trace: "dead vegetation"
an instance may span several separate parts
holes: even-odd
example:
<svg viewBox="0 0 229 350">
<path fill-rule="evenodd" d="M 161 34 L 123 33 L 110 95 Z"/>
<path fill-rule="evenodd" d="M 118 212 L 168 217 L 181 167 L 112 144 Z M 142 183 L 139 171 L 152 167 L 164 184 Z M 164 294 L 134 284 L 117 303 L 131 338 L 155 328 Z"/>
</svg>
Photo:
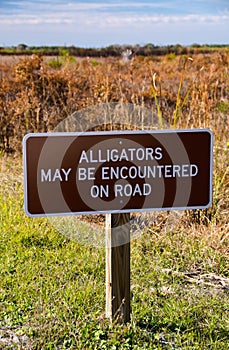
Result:
<svg viewBox="0 0 229 350">
<path fill-rule="evenodd" d="M 208 127 L 214 131 L 217 141 L 225 141 L 222 145 L 226 146 L 227 138 L 225 131 L 228 127 L 228 76 L 229 56 L 228 52 L 218 51 L 220 52 L 205 55 L 199 54 L 192 57 L 184 56 L 145 57 L 137 56 L 127 62 L 123 62 L 121 58 L 91 59 L 75 59 L 68 57 L 57 65 L 53 59 L 48 61 L 39 56 L 23 57 L 20 61 L 6 60 L 1 64 L 0 71 L 1 82 L 0 89 L 0 120 L 1 148 L 8 150 L 21 150 L 21 139 L 27 132 L 44 132 L 53 130 L 58 123 L 76 111 L 102 103 L 121 102 L 134 104 L 150 108 L 165 120 L 172 126 L 177 128 Z"/>
<path fill-rule="evenodd" d="M 158 57 L 154 56 L 145 57 L 136 55 L 132 59 L 123 61 L 122 57 L 94 58 L 75 58 L 68 56 L 61 61 L 56 62 L 53 58 L 49 59 L 34 55 L 15 60 L 11 59 L 2 61 L 0 69 L 0 146 L 3 152 L 20 154 L 22 149 L 22 139 L 25 134 L 31 132 L 45 132 L 54 130 L 59 123 L 74 113 L 104 103 L 127 103 L 147 108 L 157 114 L 159 123 L 162 127 L 183 128 L 210 128 L 214 134 L 214 202 L 211 209 L 204 211 L 194 211 L 189 214 L 192 221 L 197 224 L 201 222 L 207 225 L 209 221 L 221 220 L 223 225 L 227 225 L 227 220 L 229 204 L 229 183 L 228 176 L 229 158 L 228 154 L 229 148 L 229 77 L 228 73 L 229 61 L 229 52 L 220 50 L 211 54 L 196 54 L 191 57 L 170 55 Z"/>
</svg>

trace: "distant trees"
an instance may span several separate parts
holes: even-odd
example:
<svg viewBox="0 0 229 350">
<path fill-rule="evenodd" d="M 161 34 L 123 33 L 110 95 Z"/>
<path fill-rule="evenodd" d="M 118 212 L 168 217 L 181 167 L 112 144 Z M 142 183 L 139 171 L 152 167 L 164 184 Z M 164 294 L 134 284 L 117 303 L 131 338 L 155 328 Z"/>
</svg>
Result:
<svg viewBox="0 0 229 350">
<path fill-rule="evenodd" d="M 16 48 L 17 51 L 25 51 L 26 50 L 28 46 L 25 44 L 21 44 L 23 43 L 19 44 L 18 44 Z"/>
<path fill-rule="evenodd" d="M 170 54 L 179 55 L 188 54 L 192 54 L 196 52 L 212 52 L 215 48 L 215 50 L 227 48 L 229 47 L 229 45 L 224 44 L 220 45 L 207 45 L 209 44 L 202 45 L 195 43 L 189 46 L 183 46 L 179 44 L 163 46 L 157 46 L 152 43 L 148 43 L 144 46 L 136 45 L 120 45 L 116 44 L 105 47 L 99 48 L 87 48 L 77 47 L 73 45 L 69 46 L 38 46 L 40 47 L 32 46 L 28 46 L 22 43 L 14 47 L 7 47 L 9 48 L 0 47 L 0 54 L 30 55 L 34 53 L 42 55 L 57 56 L 61 55 L 64 49 L 70 56 L 87 57 L 107 57 L 111 56 L 116 57 L 122 56 L 123 52 L 129 52 L 131 51 L 133 55 L 146 56 L 160 56 Z"/>
</svg>

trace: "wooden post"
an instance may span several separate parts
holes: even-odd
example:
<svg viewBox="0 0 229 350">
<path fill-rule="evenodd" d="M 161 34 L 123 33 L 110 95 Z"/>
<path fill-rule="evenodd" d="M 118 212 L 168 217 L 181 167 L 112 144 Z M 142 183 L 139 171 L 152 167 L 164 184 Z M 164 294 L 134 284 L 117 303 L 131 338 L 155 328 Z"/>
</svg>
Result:
<svg viewBox="0 0 229 350">
<path fill-rule="evenodd" d="M 122 214 L 107 214 L 106 217 L 106 317 L 110 318 L 110 320 L 117 320 L 120 322 L 126 322 L 130 321 L 130 213 L 124 213 Z"/>
</svg>

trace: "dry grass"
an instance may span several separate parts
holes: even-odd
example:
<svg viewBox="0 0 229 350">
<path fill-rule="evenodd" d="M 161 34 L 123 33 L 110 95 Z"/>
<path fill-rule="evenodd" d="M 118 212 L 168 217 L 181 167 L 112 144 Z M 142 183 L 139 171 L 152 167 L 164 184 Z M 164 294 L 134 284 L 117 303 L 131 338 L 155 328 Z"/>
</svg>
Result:
<svg viewBox="0 0 229 350">
<path fill-rule="evenodd" d="M 1 79 L 0 92 L 0 147 L 4 150 L 21 153 L 21 142 L 24 135 L 29 132 L 45 132 L 53 130 L 59 122 L 77 111 L 103 103 L 119 102 L 130 103 L 147 108 L 158 114 L 160 122 L 166 121 L 167 125 L 177 128 L 210 128 L 214 133 L 214 202 L 211 209 L 200 212 L 196 211 L 189 214 L 192 222 L 208 224 L 209 221 L 217 225 L 221 223 L 222 227 L 227 228 L 227 222 L 229 203 L 229 181 L 228 177 L 229 163 L 229 98 L 229 77 L 228 73 L 229 61 L 229 52 L 220 50 L 211 54 L 197 54 L 191 57 L 183 56 L 146 57 L 136 56 L 129 62 L 123 62 L 121 58 L 81 59 L 73 59 L 69 57 L 55 65 L 55 59 L 49 59 L 37 56 L 25 57 L 0 61 L 0 75 Z"/>
<path fill-rule="evenodd" d="M 72 61 L 67 59 L 57 67 L 52 63 L 50 68 L 49 61 L 37 56 L 23 58 L 19 61 L 2 61 L 0 69 L 1 79 L 0 94 L 1 98 L 0 103 L 1 116 L 0 125 L 2 134 L 6 133 L 6 129 L 9 124 L 14 125 L 14 136 L 10 140 L 10 146 L 15 149 L 20 149 L 22 136 L 28 132 L 46 131 L 51 130 L 62 120 L 76 111 L 105 102 L 127 102 L 147 107 L 158 113 L 171 125 L 178 128 L 201 127 L 209 127 L 215 132 L 216 142 L 220 142 L 220 147 L 226 147 L 228 124 L 228 74 L 229 56 L 228 51 L 205 55 L 199 54 L 192 57 L 180 56 L 171 59 L 167 56 L 159 58 L 153 57 L 135 57 L 132 61 L 124 63 L 118 58 L 110 58 L 98 60 L 92 59 L 84 59 Z"/>
</svg>

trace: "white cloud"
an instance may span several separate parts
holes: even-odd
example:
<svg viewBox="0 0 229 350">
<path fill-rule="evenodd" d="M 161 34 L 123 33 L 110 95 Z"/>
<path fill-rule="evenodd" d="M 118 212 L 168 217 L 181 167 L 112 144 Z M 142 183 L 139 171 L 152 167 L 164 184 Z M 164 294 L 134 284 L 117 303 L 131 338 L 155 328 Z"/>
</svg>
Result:
<svg viewBox="0 0 229 350">
<path fill-rule="evenodd" d="M 206 43 L 219 42 L 226 42 L 229 19 L 229 10 L 211 12 L 191 11 L 189 5 L 190 1 L 182 0 L 184 5 L 179 8 L 178 4 L 181 0 L 162 2 L 158 0 L 150 3 L 131 0 L 108 2 L 78 2 L 58 0 L 52 1 L 44 0 L 35 2 L 27 1 L 15 2 L 14 9 L 1 10 L 0 17 L 0 42 L 8 41 L 9 45 L 18 41 L 41 45 L 44 41 L 51 45 L 58 44 L 61 40 L 84 46 L 84 44 L 101 46 L 114 43 L 139 43 L 156 42 L 160 44 L 167 44 L 172 42 L 184 44 L 202 41 Z M 192 10 L 194 6 L 198 0 L 192 0 Z"/>
<path fill-rule="evenodd" d="M 58 16 L 58 17 L 50 15 L 46 15 L 42 17 L 41 16 L 29 15 L 12 16 L 6 17 L 0 15 L 0 25 L 26 25 L 31 25 L 54 24 L 69 24 L 73 21 L 69 18 Z"/>
<path fill-rule="evenodd" d="M 53 11 L 60 11 L 68 9 L 79 11 L 101 10 L 110 9 L 126 9 L 131 8 L 136 9 L 141 9 L 144 7 L 155 9 L 156 8 L 164 9 L 162 8 L 171 8 L 171 2 L 165 2 L 163 3 L 159 1 L 158 2 L 154 1 L 152 3 L 144 2 L 118 2 L 120 1 L 109 3 L 105 2 L 92 2 L 94 3 L 88 2 L 70 2 L 65 3 L 64 1 L 59 2 L 58 0 L 53 1 L 55 2 L 47 1 L 36 1 L 35 5 L 33 1 L 24 1 L 14 2 L 12 1 L 7 3 L 16 9 L 31 10 L 35 11 L 39 9 Z M 13 11 L 13 9 L 10 10 Z"/>
<path fill-rule="evenodd" d="M 43 23 L 56 24 L 78 24 L 80 23 L 86 25 L 97 25 L 101 27 L 105 27 L 108 26 L 113 28 L 123 26 L 130 25 L 134 25 L 136 26 L 144 24 L 167 23 L 207 23 L 220 23 L 224 22 L 229 21 L 229 14 L 215 15 L 197 15 L 199 14 L 181 15 L 170 16 L 164 15 L 126 15 L 120 14 L 116 15 L 108 13 L 102 13 L 99 17 L 93 14 L 89 15 L 82 13 L 75 13 L 63 12 L 57 14 L 47 13 L 43 15 L 16 15 L 6 16 L 0 15 L 0 25 L 5 25 L 3 24 L 12 25 L 22 24 L 26 25 L 35 24 L 39 25 Z"/>
<path fill-rule="evenodd" d="M 9 9 L 1 8 L 2 15 L 9 16 L 18 15 L 24 13 L 28 15 L 39 14 L 41 15 L 51 13 L 58 15 L 64 12 L 66 15 L 79 14 L 87 14 L 89 16 L 104 13 L 110 14 L 114 13 L 118 16 L 124 16 L 124 15 L 141 13 L 153 15 L 154 14 L 169 14 L 171 15 L 183 13 L 190 13 L 190 11 L 196 14 L 200 14 L 203 13 L 202 7 L 194 6 L 198 4 L 198 0 L 188 1 L 188 5 L 185 1 L 178 0 L 163 2 L 159 1 L 145 2 L 135 1 L 127 2 L 129 1 L 120 2 L 122 1 L 104 2 L 78 2 L 70 1 L 68 2 L 55 0 L 56 1 L 30 1 L 8 2 L 12 7 Z M 209 7 L 209 14 L 216 15 L 218 12 L 212 13 Z M 221 7 L 221 12 L 227 9 Z"/>
<path fill-rule="evenodd" d="M 201 23 L 225 21 L 229 21 L 229 13 L 226 9 L 224 12 L 211 14 L 209 13 L 196 13 L 180 14 L 179 0 L 163 2 L 159 1 L 145 2 L 136 1 L 127 2 L 129 1 L 99 2 L 66 2 L 57 0 L 53 1 L 44 0 L 35 2 L 30 1 L 8 2 L 8 4 L 14 5 L 14 9 L 8 10 L 4 13 L 4 8 L 1 12 L 0 19 L 0 24 L 16 25 L 21 24 L 27 25 L 32 24 L 52 23 L 67 24 L 81 23 L 88 25 L 97 25 L 101 27 L 108 25 L 113 28 L 119 26 L 132 25 L 139 25 L 142 23 L 163 23 L 190 22 Z M 198 3 L 199 0 L 192 0 L 192 3 Z M 187 4 L 181 9 L 183 10 L 187 9 Z M 168 14 L 172 8 L 173 12 Z M 178 9 L 175 13 L 173 9 Z"/>
</svg>

